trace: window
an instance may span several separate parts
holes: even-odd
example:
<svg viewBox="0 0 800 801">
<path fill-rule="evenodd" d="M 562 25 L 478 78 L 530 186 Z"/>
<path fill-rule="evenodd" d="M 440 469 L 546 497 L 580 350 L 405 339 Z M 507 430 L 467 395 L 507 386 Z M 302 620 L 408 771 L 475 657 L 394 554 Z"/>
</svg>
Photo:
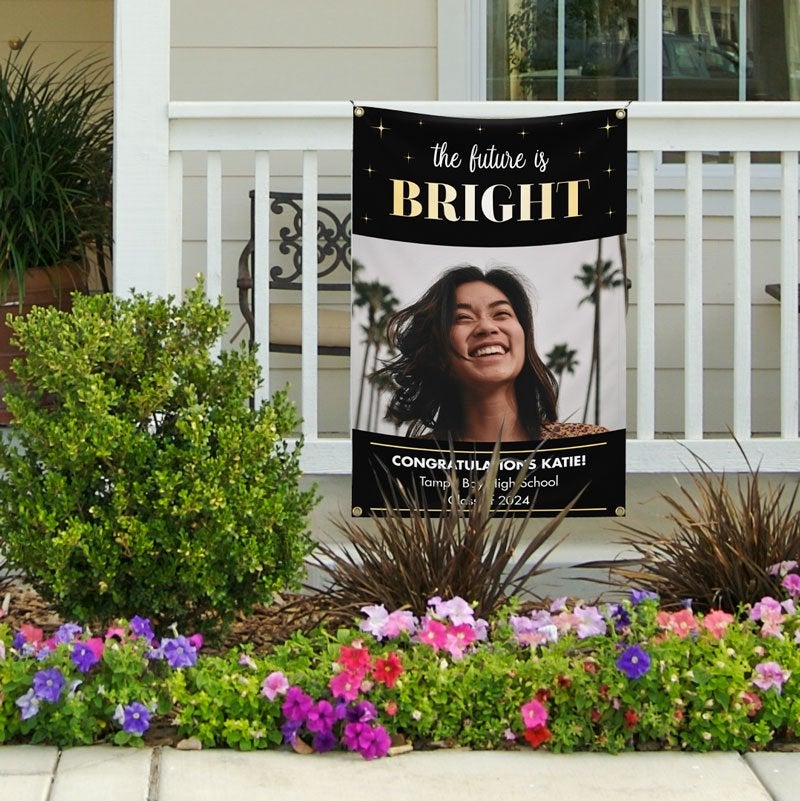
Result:
<svg viewBox="0 0 800 801">
<path fill-rule="evenodd" d="M 800 100 L 800 0 L 663 0 L 660 16 L 653 0 L 487 0 L 487 99 L 562 100 Z M 654 53 L 661 41 L 661 54 Z"/>
</svg>

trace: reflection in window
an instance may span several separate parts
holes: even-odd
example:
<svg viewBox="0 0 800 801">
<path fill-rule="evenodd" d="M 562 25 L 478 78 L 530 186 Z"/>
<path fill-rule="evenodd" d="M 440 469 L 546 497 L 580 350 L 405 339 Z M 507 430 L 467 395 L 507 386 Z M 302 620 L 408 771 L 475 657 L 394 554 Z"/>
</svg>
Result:
<svg viewBox="0 0 800 801">
<path fill-rule="evenodd" d="M 488 0 L 488 99 L 559 100 L 639 100 L 639 72 L 643 64 L 661 71 L 661 96 L 666 100 L 800 100 L 800 0 L 663 0 L 661 19 L 647 24 L 661 24 L 662 53 L 639 53 L 639 0 Z"/>
</svg>

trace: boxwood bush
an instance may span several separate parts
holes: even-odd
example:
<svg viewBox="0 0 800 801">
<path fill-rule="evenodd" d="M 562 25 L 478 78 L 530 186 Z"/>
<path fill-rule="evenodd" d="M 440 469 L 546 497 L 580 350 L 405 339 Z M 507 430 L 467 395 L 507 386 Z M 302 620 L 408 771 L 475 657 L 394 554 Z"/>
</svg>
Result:
<svg viewBox="0 0 800 801">
<path fill-rule="evenodd" d="M 312 547 L 306 519 L 317 499 L 315 489 L 300 490 L 299 447 L 290 447 L 284 439 L 297 425 L 296 413 L 282 391 L 256 411 L 247 402 L 260 375 L 252 353 L 244 349 L 215 356 L 211 350 L 228 323 L 225 308 L 207 302 L 201 284 L 187 293 L 184 303 L 138 295 L 125 299 L 108 295 L 76 296 L 70 314 L 43 307 L 10 322 L 16 341 L 27 355 L 13 364 L 19 382 L 6 388 L 6 402 L 16 421 L 0 447 L 0 524 L 10 565 L 22 568 L 31 585 L 67 619 L 98 621 L 147 614 L 163 627 L 173 623 L 207 632 L 223 629 L 237 612 L 268 601 L 277 589 L 296 585 L 302 577 L 303 562 Z"/>
</svg>

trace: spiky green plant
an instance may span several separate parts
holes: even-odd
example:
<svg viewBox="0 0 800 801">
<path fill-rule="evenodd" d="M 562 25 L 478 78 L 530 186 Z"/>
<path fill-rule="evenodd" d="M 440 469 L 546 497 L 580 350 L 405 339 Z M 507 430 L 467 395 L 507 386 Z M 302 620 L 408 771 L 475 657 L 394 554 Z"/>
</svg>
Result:
<svg viewBox="0 0 800 801">
<path fill-rule="evenodd" d="M 389 609 L 407 608 L 422 615 L 431 596 L 461 597 L 475 605 L 477 615 L 488 617 L 513 596 L 531 594 L 530 581 L 548 570 L 543 563 L 566 536 L 547 545 L 577 499 L 525 541 L 525 534 L 534 508 L 519 517 L 491 508 L 500 458 L 497 446 L 484 475 L 471 475 L 471 488 L 461 494 L 455 471 L 449 477 L 450 489 L 442 493 L 440 508 L 429 508 L 416 490 L 389 479 L 381 484 L 386 516 L 373 518 L 374 530 L 342 517 L 335 523 L 348 543 L 343 550 L 327 544 L 318 545 L 309 563 L 322 573 L 328 584 L 319 594 L 320 604 L 330 616 L 351 620 L 365 604 L 383 604 Z M 527 463 L 520 471 L 509 494 L 515 495 L 528 472 Z M 396 511 L 401 508 L 410 510 L 408 518 Z"/>
<path fill-rule="evenodd" d="M 675 527 L 668 533 L 623 526 L 628 535 L 623 542 L 638 554 L 638 558 L 610 565 L 613 583 L 647 588 L 657 592 L 665 603 L 677 605 L 690 598 L 694 608 L 704 612 L 715 607 L 734 613 L 741 604 L 755 603 L 767 595 L 780 597 L 779 578 L 769 574 L 768 568 L 778 563 L 793 560 L 800 562 L 800 509 L 796 508 L 797 486 L 786 499 L 787 485 L 765 485 L 758 469 L 747 463 L 747 472 L 734 481 L 712 471 L 706 463 L 698 459 L 699 470 L 690 475 L 696 494 L 681 485 L 678 497 L 660 493 L 671 509 L 667 517 Z"/>
<path fill-rule="evenodd" d="M 26 50 L 27 36 L 20 50 L 12 51 L 0 67 L 0 242 L 0 296 L 4 296 L 13 279 L 22 294 L 26 269 L 84 260 L 87 246 L 110 242 L 110 197 L 113 112 L 107 62 L 100 58 L 73 55 L 55 64 L 36 66 L 35 51 Z"/>
</svg>

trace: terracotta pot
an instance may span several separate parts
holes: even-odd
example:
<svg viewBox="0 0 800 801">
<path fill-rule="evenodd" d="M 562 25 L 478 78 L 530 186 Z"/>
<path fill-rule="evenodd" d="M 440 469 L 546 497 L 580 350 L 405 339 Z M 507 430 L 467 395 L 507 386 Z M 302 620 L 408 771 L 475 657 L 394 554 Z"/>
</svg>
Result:
<svg viewBox="0 0 800 801">
<path fill-rule="evenodd" d="M 11 420 L 11 416 L 2 400 L 5 383 L 15 378 L 11 365 L 12 360 L 24 355 L 20 349 L 11 344 L 11 330 L 6 322 L 7 314 L 26 315 L 34 306 L 51 305 L 68 312 L 72 307 L 71 293 L 76 290 L 85 292 L 87 288 L 85 271 L 77 264 L 63 263 L 52 267 L 37 267 L 26 270 L 23 300 L 21 307 L 19 300 L 19 290 L 16 280 L 12 278 L 4 300 L 0 305 L 0 368 L 6 376 L 5 382 L 0 383 L 0 425 L 8 425 Z"/>
</svg>

